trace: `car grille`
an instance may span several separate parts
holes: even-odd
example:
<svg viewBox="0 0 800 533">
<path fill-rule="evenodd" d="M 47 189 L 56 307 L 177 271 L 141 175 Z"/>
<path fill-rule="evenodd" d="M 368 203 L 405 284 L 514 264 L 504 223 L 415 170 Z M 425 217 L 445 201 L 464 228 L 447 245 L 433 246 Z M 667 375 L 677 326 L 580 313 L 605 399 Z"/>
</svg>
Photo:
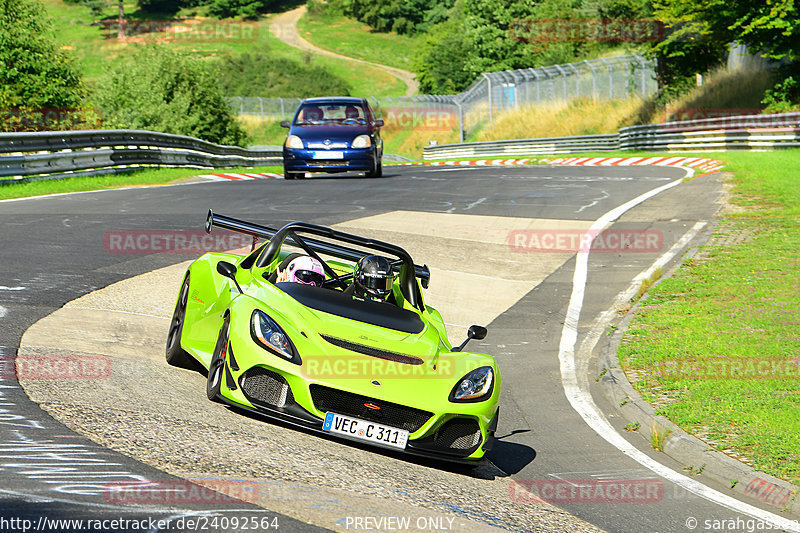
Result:
<svg viewBox="0 0 800 533">
<path fill-rule="evenodd" d="M 265 405 L 269 407 L 283 407 L 293 404 L 294 400 L 291 389 L 285 379 L 280 374 L 262 367 L 254 367 L 244 373 L 240 380 L 240 385 L 247 398 L 254 404 L 258 404 Z"/>
<path fill-rule="evenodd" d="M 308 142 L 306 146 L 310 149 L 348 149 L 348 143 L 344 142 L 332 142 L 328 144 L 317 142 Z"/>
<path fill-rule="evenodd" d="M 322 412 L 331 412 L 378 423 L 397 428 L 401 428 L 413 433 L 423 426 L 432 417 L 433 413 L 418 409 L 343 391 L 319 385 L 311 385 L 310 390 L 315 407 Z M 372 404 L 380 407 L 380 409 L 369 409 L 364 404 Z"/>
<path fill-rule="evenodd" d="M 474 419 L 459 418 L 455 418 L 442 425 L 437 431 L 434 437 L 434 442 L 438 448 L 462 450 L 468 450 L 478 445 L 481 439 L 481 432 L 478 423 Z"/>
<path fill-rule="evenodd" d="M 344 160 L 307 160 L 307 166 L 312 167 L 347 167 L 349 163 Z"/>
<path fill-rule="evenodd" d="M 321 335 L 323 339 L 330 343 L 342 348 L 359 353 L 370 356 L 395 362 L 413 365 L 421 365 L 424 361 L 417 357 L 407 355 L 380 349 L 325 335 Z"/>
</svg>

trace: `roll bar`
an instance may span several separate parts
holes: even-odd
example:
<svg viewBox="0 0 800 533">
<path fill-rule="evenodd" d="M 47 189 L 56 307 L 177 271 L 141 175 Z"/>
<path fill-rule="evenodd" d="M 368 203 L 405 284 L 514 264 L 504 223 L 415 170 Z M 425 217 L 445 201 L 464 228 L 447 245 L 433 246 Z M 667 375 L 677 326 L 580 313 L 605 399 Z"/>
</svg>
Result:
<svg viewBox="0 0 800 533">
<path fill-rule="evenodd" d="M 430 271 L 427 265 L 415 265 L 409 254 L 402 248 L 392 244 L 339 231 L 323 226 L 300 222 L 292 222 L 277 230 L 272 228 L 217 214 L 209 209 L 205 226 L 206 232 L 211 233 L 213 226 L 270 240 L 256 259 L 256 267 L 265 267 L 276 259 L 285 241 L 298 245 L 293 234 L 308 234 L 323 237 L 390 255 L 399 258 L 399 278 L 401 291 L 406 299 L 415 307 L 424 311 L 424 303 L 414 280 L 418 277 L 423 287 L 428 288 L 430 277 Z M 356 262 L 370 253 L 340 244 L 297 236 L 315 251 L 343 259 Z"/>
</svg>

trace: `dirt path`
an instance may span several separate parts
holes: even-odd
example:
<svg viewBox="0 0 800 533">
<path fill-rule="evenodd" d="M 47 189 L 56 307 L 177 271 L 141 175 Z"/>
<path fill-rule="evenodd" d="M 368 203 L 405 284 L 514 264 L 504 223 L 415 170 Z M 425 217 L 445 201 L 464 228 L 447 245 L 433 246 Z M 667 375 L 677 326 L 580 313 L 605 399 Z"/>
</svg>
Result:
<svg viewBox="0 0 800 533">
<path fill-rule="evenodd" d="M 360 63 L 384 70 L 402 81 L 406 84 L 406 96 L 415 95 L 418 91 L 419 85 L 415 78 L 415 74 L 404 70 L 375 63 L 349 57 L 316 47 L 299 35 L 297 28 L 297 22 L 306 12 L 306 6 L 304 5 L 293 10 L 276 16 L 271 22 L 270 30 L 278 39 L 291 46 L 302 50 L 337 58 Z"/>
</svg>

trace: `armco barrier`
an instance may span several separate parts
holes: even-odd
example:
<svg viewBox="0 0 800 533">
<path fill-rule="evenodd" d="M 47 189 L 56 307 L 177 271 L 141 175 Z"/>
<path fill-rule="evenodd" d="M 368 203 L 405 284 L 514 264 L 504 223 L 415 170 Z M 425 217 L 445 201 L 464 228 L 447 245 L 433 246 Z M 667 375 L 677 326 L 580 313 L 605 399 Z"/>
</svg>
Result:
<svg viewBox="0 0 800 533">
<path fill-rule="evenodd" d="M 618 134 L 596 135 L 576 137 L 567 137 L 500 141 L 478 142 L 425 147 L 424 152 L 424 159 L 453 158 L 480 156 L 497 156 L 531 154 L 548 154 L 613 151 L 618 149 Z"/>
<path fill-rule="evenodd" d="M 0 133 L 0 183 L 25 180 L 48 179 L 119 172 L 129 170 L 131 166 L 162 166 L 216 168 L 281 164 L 281 152 L 272 150 L 264 151 L 248 150 L 240 147 L 219 145 L 191 137 L 138 130 L 89 130 L 83 131 L 16 133 Z"/>
<path fill-rule="evenodd" d="M 635 150 L 671 152 L 691 152 L 745 150 L 767 150 L 800 147 L 800 112 L 768 115 L 745 115 L 637 126 L 623 128 L 616 134 L 481 142 L 429 146 L 424 148 L 424 159 L 440 159 L 479 156 L 500 157 L 508 155 L 539 154 L 562 154 L 588 152 L 603 152 L 621 150 Z"/>
</svg>

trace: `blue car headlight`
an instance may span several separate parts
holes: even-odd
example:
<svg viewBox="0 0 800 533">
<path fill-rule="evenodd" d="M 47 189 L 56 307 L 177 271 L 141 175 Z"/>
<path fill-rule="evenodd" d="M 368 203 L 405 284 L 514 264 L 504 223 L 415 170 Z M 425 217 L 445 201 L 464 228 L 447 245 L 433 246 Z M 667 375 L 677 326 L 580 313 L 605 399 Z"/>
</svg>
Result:
<svg viewBox="0 0 800 533">
<path fill-rule="evenodd" d="M 286 359 L 296 364 L 301 364 L 300 357 L 290 339 L 274 320 L 261 310 L 255 309 L 251 318 L 251 334 L 255 342 L 270 352 Z"/>
<path fill-rule="evenodd" d="M 289 135 L 285 142 L 285 147 L 293 149 L 304 149 L 304 147 L 302 139 L 296 135 Z"/>
<path fill-rule="evenodd" d="M 356 149 L 368 148 L 371 147 L 371 138 L 367 135 L 360 135 L 355 138 L 351 144 L 351 148 Z"/>
<path fill-rule="evenodd" d="M 449 401 L 454 402 L 462 402 L 466 403 L 483 401 L 487 399 L 492 395 L 494 382 L 494 374 L 492 368 L 488 366 L 484 366 L 473 370 L 464 376 L 455 386 L 451 392 L 449 397 Z"/>
</svg>

